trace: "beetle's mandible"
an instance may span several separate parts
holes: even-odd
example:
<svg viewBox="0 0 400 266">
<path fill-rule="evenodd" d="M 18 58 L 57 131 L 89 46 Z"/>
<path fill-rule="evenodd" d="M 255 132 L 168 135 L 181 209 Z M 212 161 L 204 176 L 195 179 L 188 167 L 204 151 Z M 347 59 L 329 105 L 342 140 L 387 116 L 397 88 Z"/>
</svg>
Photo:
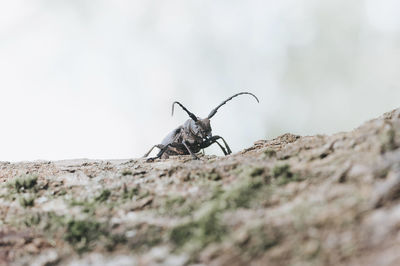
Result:
<svg viewBox="0 0 400 266">
<path fill-rule="evenodd" d="M 205 148 L 206 148 L 215 143 L 219 146 L 225 155 L 231 154 L 232 152 L 225 140 L 221 137 L 216 135 L 212 136 L 212 131 L 210 123 L 210 119 L 216 114 L 219 108 L 235 97 L 245 94 L 251 95 L 259 102 L 258 98 L 254 94 L 247 92 L 240 92 L 228 98 L 210 112 L 207 118 L 202 119 L 193 114 L 180 103 L 175 101 L 172 105 L 172 116 L 174 112 L 174 105 L 177 104 L 191 117 L 183 124 L 167 135 L 160 144 L 153 146 L 143 157 L 147 157 L 155 147 L 159 148 L 160 150 L 156 157 L 150 158 L 146 161 L 152 161 L 158 158 L 167 158 L 171 155 L 191 155 L 193 159 L 199 159 L 196 153 Z M 217 141 L 221 139 L 225 146 L 223 146 Z"/>
</svg>

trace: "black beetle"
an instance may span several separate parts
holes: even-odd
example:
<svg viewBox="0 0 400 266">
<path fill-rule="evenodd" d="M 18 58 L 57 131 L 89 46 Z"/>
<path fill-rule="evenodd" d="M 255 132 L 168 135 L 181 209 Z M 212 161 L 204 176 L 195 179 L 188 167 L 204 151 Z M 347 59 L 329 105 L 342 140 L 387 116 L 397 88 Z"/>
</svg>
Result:
<svg viewBox="0 0 400 266">
<path fill-rule="evenodd" d="M 196 154 L 202 149 L 206 148 L 215 143 L 219 146 L 225 155 L 231 154 L 232 152 L 225 140 L 221 137 L 216 135 L 212 136 L 212 131 L 210 123 L 210 119 L 216 114 L 219 108 L 235 97 L 245 94 L 248 94 L 252 96 L 259 102 L 258 98 L 254 94 L 247 92 L 240 92 L 228 98 L 210 112 L 207 118 L 202 119 L 198 117 L 185 108 L 181 103 L 175 101 L 172 106 L 172 116 L 174 112 L 174 105 L 177 104 L 191 117 L 182 125 L 167 135 L 160 144 L 154 146 L 142 157 L 147 157 L 155 147 L 159 148 L 160 150 L 156 157 L 150 158 L 146 161 L 152 161 L 158 158 L 167 158 L 171 155 L 191 155 L 193 159 L 199 159 Z M 224 142 L 225 148 L 216 140 L 220 139 Z"/>
</svg>

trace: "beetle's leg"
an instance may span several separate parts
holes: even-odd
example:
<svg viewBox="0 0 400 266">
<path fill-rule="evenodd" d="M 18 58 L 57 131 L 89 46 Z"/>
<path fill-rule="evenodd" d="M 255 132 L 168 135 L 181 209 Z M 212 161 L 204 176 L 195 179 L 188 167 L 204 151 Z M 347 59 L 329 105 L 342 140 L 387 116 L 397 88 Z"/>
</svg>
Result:
<svg viewBox="0 0 400 266">
<path fill-rule="evenodd" d="M 199 157 L 193 153 L 185 141 L 182 142 L 185 147 L 188 151 L 190 155 L 191 155 L 193 159 L 199 160 Z"/>
<path fill-rule="evenodd" d="M 216 139 L 214 140 L 222 139 L 222 142 L 223 140 L 225 146 L 227 150 L 228 155 L 229 154 L 233 153 L 232 152 L 229 146 L 225 140 L 220 136 L 216 136 L 218 135 L 211 137 L 211 139 Z"/>
<path fill-rule="evenodd" d="M 160 150 L 164 148 L 164 145 L 160 144 L 156 144 L 158 145 L 154 145 L 142 158 L 144 158 L 148 156 L 152 151 L 153 149 L 157 147 L 157 148 L 161 149 Z"/>
<path fill-rule="evenodd" d="M 224 155 L 228 155 L 227 151 L 226 150 L 216 139 L 211 138 L 206 141 L 202 143 L 201 148 L 206 148 L 215 143 L 220 147 L 224 154 Z"/>
<path fill-rule="evenodd" d="M 221 137 L 221 138 L 223 141 L 227 149 L 228 154 L 231 154 L 232 152 L 229 146 L 225 140 Z"/>
<path fill-rule="evenodd" d="M 228 155 L 228 154 L 224 147 L 216 140 L 214 142 L 220 147 L 223 152 L 225 156 Z"/>
<path fill-rule="evenodd" d="M 220 139 L 222 139 L 222 141 L 223 141 L 226 148 L 226 154 L 225 153 L 225 151 L 224 154 L 227 155 L 232 153 L 232 152 L 229 146 L 226 142 L 221 136 L 215 135 L 211 137 L 207 140 L 208 141 L 204 143 L 204 147 L 202 144 L 202 148 L 203 146 L 204 148 L 209 146 L 215 142 Z M 221 146 L 217 141 L 217 144 Z M 224 152 L 224 148 L 223 150 Z"/>
<path fill-rule="evenodd" d="M 146 162 L 152 162 L 156 159 L 161 158 L 161 157 L 167 149 L 171 144 L 168 144 L 164 146 L 165 145 L 160 144 L 159 145 L 155 145 L 152 149 L 155 147 L 156 147 L 160 148 L 160 150 L 158 154 L 157 155 L 157 156 L 150 158 L 147 159 Z M 148 153 L 149 153 L 152 151 L 150 150 Z"/>
</svg>

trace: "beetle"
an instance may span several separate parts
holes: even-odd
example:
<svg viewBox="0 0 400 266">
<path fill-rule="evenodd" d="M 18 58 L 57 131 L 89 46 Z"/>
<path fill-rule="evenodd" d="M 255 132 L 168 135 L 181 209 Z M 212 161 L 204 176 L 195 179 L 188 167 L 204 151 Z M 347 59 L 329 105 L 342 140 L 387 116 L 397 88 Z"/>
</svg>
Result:
<svg viewBox="0 0 400 266">
<path fill-rule="evenodd" d="M 221 136 L 216 135 L 212 136 L 212 131 L 210 123 L 210 119 L 216 114 L 219 108 L 237 96 L 247 94 L 252 96 L 259 102 L 258 98 L 253 94 L 249 92 L 242 92 L 235 94 L 224 101 L 211 111 L 207 118 L 202 119 L 193 114 L 184 106 L 179 102 L 175 101 L 172 105 L 172 116 L 174 113 L 174 108 L 175 104 L 179 105 L 190 117 L 185 123 L 171 132 L 162 140 L 161 144 L 154 145 L 143 157 L 144 158 L 148 156 L 155 147 L 160 149 L 156 157 L 148 158 L 148 162 L 153 161 L 158 158 L 166 159 L 171 155 L 191 155 L 193 159 L 199 159 L 196 153 L 205 148 L 206 148 L 215 143 L 219 146 L 225 155 L 231 154 L 232 152 L 229 146 Z M 222 146 L 217 140 L 222 140 L 225 146 Z"/>
</svg>

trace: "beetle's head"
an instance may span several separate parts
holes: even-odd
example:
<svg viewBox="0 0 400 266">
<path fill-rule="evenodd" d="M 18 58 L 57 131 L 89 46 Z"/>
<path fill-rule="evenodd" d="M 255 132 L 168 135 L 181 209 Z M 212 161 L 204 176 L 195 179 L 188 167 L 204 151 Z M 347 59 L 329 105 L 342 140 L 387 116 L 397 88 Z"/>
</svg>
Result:
<svg viewBox="0 0 400 266">
<path fill-rule="evenodd" d="M 174 102 L 172 106 L 172 115 L 174 112 L 174 105 L 177 104 L 188 114 L 191 119 L 189 125 L 190 129 L 193 134 L 194 135 L 203 139 L 204 139 L 208 138 L 212 136 L 212 131 L 210 123 L 210 119 L 208 118 L 201 119 L 195 115 L 185 108 L 182 104 L 178 102 Z"/>
<path fill-rule="evenodd" d="M 193 127 L 192 130 L 195 135 L 200 137 L 204 139 L 209 138 L 212 136 L 212 131 L 210 123 L 210 120 L 207 118 L 203 119 L 200 119 L 195 122 Z"/>
</svg>

